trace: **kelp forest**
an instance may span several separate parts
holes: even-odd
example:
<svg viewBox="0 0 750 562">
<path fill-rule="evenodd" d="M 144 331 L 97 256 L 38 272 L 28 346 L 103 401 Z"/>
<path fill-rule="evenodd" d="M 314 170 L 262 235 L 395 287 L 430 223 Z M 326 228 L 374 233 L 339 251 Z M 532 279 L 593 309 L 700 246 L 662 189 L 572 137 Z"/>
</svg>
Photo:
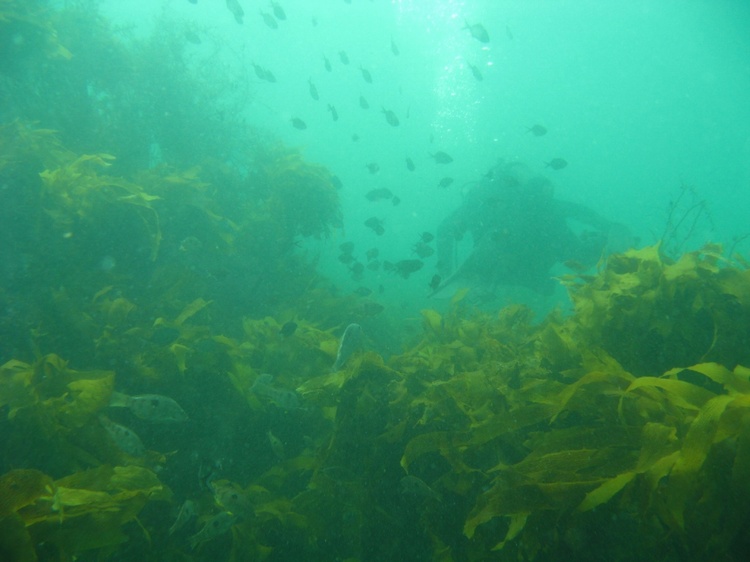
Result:
<svg viewBox="0 0 750 562">
<path fill-rule="evenodd" d="M 374 296 L 343 295 L 320 272 L 303 242 L 334 235 L 343 222 L 334 172 L 233 116 L 246 93 L 220 75 L 198 78 L 168 30 L 145 39 L 125 39 L 86 2 L 54 11 L 42 0 L 0 0 L 0 276 L 0 559 L 10 561 L 384 561 L 742 561 L 750 550 L 750 273 L 742 257 L 715 244 L 677 255 L 659 243 L 609 256 L 594 271 L 562 277 L 573 309 L 538 318 L 523 304 L 482 311 L 460 289 L 446 306 L 423 309 L 418 331 L 405 331 L 392 313 L 373 320 Z M 365 339 L 340 369 L 332 370 L 345 327 L 361 323 Z M 375 344 L 377 329 L 399 345 L 387 355 Z M 675 245 L 675 228 L 662 241 Z"/>
</svg>

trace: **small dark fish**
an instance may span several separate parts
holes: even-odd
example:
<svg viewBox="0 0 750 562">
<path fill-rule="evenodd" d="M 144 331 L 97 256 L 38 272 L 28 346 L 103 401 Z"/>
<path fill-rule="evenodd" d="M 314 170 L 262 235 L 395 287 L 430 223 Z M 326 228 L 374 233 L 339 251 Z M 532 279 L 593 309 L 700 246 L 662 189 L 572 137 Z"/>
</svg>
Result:
<svg viewBox="0 0 750 562">
<path fill-rule="evenodd" d="M 337 175 L 333 175 L 329 178 L 332 184 L 337 190 L 343 188 L 343 184 L 340 179 Z"/>
<path fill-rule="evenodd" d="M 353 323 L 347 326 L 341 339 L 337 353 L 337 356 L 333 366 L 333 371 L 337 371 L 341 369 L 352 355 L 361 347 L 363 337 L 361 328 L 359 324 Z"/>
<path fill-rule="evenodd" d="M 439 189 L 440 188 L 446 188 L 450 186 L 454 181 L 455 180 L 451 177 L 443 177 L 438 184 Z"/>
<path fill-rule="evenodd" d="M 264 22 L 269 28 L 274 29 L 278 29 L 278 23 L 274 16 L 265 12 L 261 11 L 259 12 L 262 17 Z"/>
<path fill-rule="evenodd" d="M 306 124 L 302 119 L 295 117 L 290 120 L 292 124 L 295 129 L 303 130 L 307 128 Z"/>
<path fill-rule="evenodd" d="M 442 279 L 440 275 L 436 274 L 434 274 L 429 284 L 429 288 L 434 292 L 435 291 L 440 287 Z"/>
<path fill-rule="evenodd" d="M 359 106 L 363 109 L 369 109 L 370 106 L 366 99 L 365 100 L 364 96 L 360 96 L 359 99 Z"/>
<path fill-rule="evenodd" d="M 318 21 L 317 17 L 313 16 L 311 18 L 311 23 L 313 27 L 317 27 L 318 23 Z"/>
<path fill-rule="evenodd" d="M 507 38 L 510 40 L 513 40 L 514 38 L 514 37 L 509 27 L 509 26 L 506 25 L 505 29 Z"/>
<path fill-rule="evenodd" d="M 254 69 L 254 71 L 257 77 L 262 80 L 265 80 L 266 76 L 266 72 L 264 68 L 254 62 L 251 63 Z"/>
<path fill-rule="evenodd" d="M 341 263 L 345 264 L 349 264 L 355 260 L 356 258 L 350 253 L 343 253 L 339 255 L 338 259 Z"/>
<path fill-rule="evenodd" d="M 433 255 L 435 250 L 425 242 L 420 241 L 413 246 L 412 250 L 419 258 L 424 259 Z"/>
<path fill-rule="evenodd" d="M 379 253 L 379 249 L 377 248 L 372 248 L 366 251 L 366 256 L 368 260 L 369 261 L 370 261 L 378 257 Z"/>
<path fill-rule="evenodd" d="M 420 240 L 425 243 L 429 243 L 434 240 L 434 236 L 432 233 L 425 231 L 420 236 Z"/>
<path fill-rule="evenodd" d="M 399 120 L 393 111 L 382 108 L 382 111 L 385 116 L 386 120 L 388 124 L 395 127 L 399 125 Z"/>
<path fill-rule="evenodd" d="M 399 197 L 395 196 L 394 196 L 391 201 L 393 206 L 397 206 L 399 205 L 401 201 Z"/>
<path fill-rule="evenodd" d="M 372 271 L 377 271 L 380 267 L 380 261 L 378 260 L 373 260 L 367 264 L 367 269 L 371 270 Z"/>
<path fill-rule="evenodd" d="M 310 77 L 308 81 L 309 87 L 309 91 L 310 95 L 314 100 L 318 101 L 319 99 L 319 95 L 318 91 L 311 78 Z"/>
<path fill-rule="evenodd" d="M 188 0 L 189 2 L 190 3 L 195 5 L 196 3 L 197 5 L 197 0 Z"/>
<path fill-rule="evenodd" d="M 379 314 L 383 311 L 385 307 L 378 303 L 370 301 L 366 301 L 357 306 L 353 309 L 353 313 L 361 317 L 370 317 L 375 316 Z"/>
<path fill-rule="evenodd" d="M 469 67 L 471 71 L 474 78 L 478 81 L 483 81 L 483 76 L 481 72 L 478 67 L 472 64 L 467 62 L 467 64 Z"/>
<path fill-rule="evenodd" d="M 364 272 L 365 266 L 361 262 L 355 261 L 351 266 L 350 268 L 351 272 L 355 274 L 356 275 L 362 274 Z"/>
<path fill-rule="evenodd" d="M 395 263 L 388 262 L 384 262 L 384 270 L 395 273 L 406 279 L 413 273 L 422 269 L 424 264 L 421 260 L 413 259 L 408 260 L 401 260 Z"/>
<path fill-rule="evenodd" d="M 379 172 L 380 168 L 379 164 L 375 162 L 371 162 L 366 165 L 366 167 L 368 170 L 370 174 L 375 174 Z"/>
<path fill-rule="evenodd" d="M 326 71 L 330 72 L 332 71 L 332 67 L 330 62 L 328 58 L 324 55 L 323 57 L 324 65 Z"/>
<path fill-rule="evenodd" d="M 367 297 L 371 295 L 373 291 L 367 287 L 361 286 L 354 291 L 355 296 L 356 295 L 362 297 Z"/>
<path fill-rule="evenodd" d="M 367 83 L 371 84 L 373 80 L 372 79 L 371 73 L 366 69 L 361 66 L 360 65 L 360 70 L 363 78 Z"/>
<path fill-rule="evenodd" d="M 269 400 L 284 410 L 297 410 L 300 406 L 300 397 L 295 391 L 278 388 L 272 385 L 273 379 L 272 375 L 265 373 L 257 377 L 250 389 L 254 393 L 259 396 Z"/>
<path fill-rule="evenodd" d="M 286 15 L 284 9 L 280 6 L 278 2 L 271 0 L 270 4 L 272 8 L 274 16 L 279 20 L 283 21 L 286 20 Z"/>
<path fill-rule="evenodd" d="M 544 136 L 547 132 L 547 128 L 542 125 L 538 124 L 536 124 L 531 127 L 527 127 L 527 132 L 529 132 L 538 137 L 540 136 Z"/>
<path fill-rule="evenodd" d="M 365 195 L 368 200 L 373 202 L 382 200 L 383 199 L 390 199 L 393 197 L 393 193 L 387 188 L 378 188 L 370 191 Z"/>
<path fill-rule="evenodd" d="M 351 254 L 353 251 L 355 246 L 353 242 L 349 241 L 348 242 L 342 243 L 339 247 L 342 253 Z"/>
<path fill-rule="evenodd" d="M 235 19 L 238 24 L 243 24 L 244 11 L 237 0 L 226 0 L 226 5 L 229 10 L 233 15 Z"/>
<path fill-rule="evenodd" d="M 398 56 L 400 52 L 398 47 L 392 37 L 391 40 L 391 45 L 390 43 L 391 51 L 394 56 Z"/>
<path fill-rule="evenodd" d="M 489 36 L 485 28 L 480 24 L 470 24 L 465 21 L 465 25 L 462 29 L 468 29 L 473 37 L 479 41 L 483 43 L 489 42 Z"/>
<path fill-rule="evenodd" d="M 371 217 L 364 222 L 364 225 L 372 229 L 378 236 L 382 235 L 385 231 L 382 220 L 375 217 Z"/>
<path fill-rule="evenodd" d="M 360 139 L 359 135 L 355 133 L 353 133 L 351 137 L 352 142 L 358 142 Z"/>
<path fill-rule="evenodd" d="M 182 505 L 179 510 L 175 521 L 168 531 L 170 535 L 171 535 L 185 526 L 192 518 L 196 516 L 197 512 L 195 503 L 192 500 L 188 499 Z"/>
<path fill-rule="evenodd" d="M 332 104 L 328 104 L 328 110 L 331 114 L 333 121 L 337 121 L 339 117 L 336 109 Z"/>
<path fill-rule="evenodd" d="M 338 54 L 339 54 L 339 58 L 342 64 L 347 65 L 350 63 L 349 57 L 345 51 L 341 50 Z"/>
<path fill-rule="evenodd" d="M 413 172 L 415 169 L 415 165 L 413 161 L 410 157 L 406 157 L 405 162 L 406 160 L 406 166 L 408 170 L 408 171 Z"/>
<path fill-rule="evenodd" d="M 286 338 L 292 336 L 296 331 L 298 327 L 297 323 L 293 321 L 289 321 L 284 323 L 280 329 L 279 332 L 280 335 Z"/>
<path fill-rule="evenodd" d="M 545 163 L 545 167 L 549 167 L 555 170 L 560 170 L 566 167 L 568 164 L 566 160 L 561 158 L 553 158 L 550 162 Z"/>
<path fill-rule="evenodd" d="M 197 45 L 200 45 L 202 42 L 199 36 L 196 32 L 188 30 L 184 34 L 185 38 L 189 43 Z"/>
<path fill-rule="evenodd" d="M 441 151 L 437 151 L 436 153 L 432 153 L 428 154 L 434 159 L 437 164 L 447 164 L 453 162 L 453 158 L 445 152 Z"/>
<path fill-rule="evenodd" d="M 264 80 L 271 83 L 275 83 L 276 81 L 275 75 L 269 70 L 265 68 L 264 73 Z"/>
</svg>

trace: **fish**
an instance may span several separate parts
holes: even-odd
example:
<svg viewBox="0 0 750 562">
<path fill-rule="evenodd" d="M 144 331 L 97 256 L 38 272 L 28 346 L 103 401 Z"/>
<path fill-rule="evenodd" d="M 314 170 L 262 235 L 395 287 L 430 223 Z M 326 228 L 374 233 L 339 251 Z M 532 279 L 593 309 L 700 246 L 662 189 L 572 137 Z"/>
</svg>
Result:
<svg viewBox="0 0 750 562">
<path fill-rule="evenodd" d="M 361 326 L 353 322 L 347 326 L 341 339 L 338 349 L 336 359 L 333 366 L 333 371 L 339 371 L 346 363 L 353 354 L 361 347 L 363 336 Z"/>
<path fill-rule="evenodd" d="M 412 251 L 422 259 L 424 259 L 433 255 L 435 250 L 425 242 L 420 241 L 412 247 Z"/>
<path fill-rule="evenodd" d="M 352 142 L 358 142 L 360 138 L 358 134 L 354 133 L 351 137 Z"/>
<path fill-rule="evenodd" d="M 474 78 L 478 81 L 483 81 L 483 76 L 481 72 L 478 67 L 472 64 L 467 62 L 467 64 L 469 67 L 471 71 Z"/>
<path fill-rule="evenodd" d="M 344 253 L 349 254 L 353 251 L 355 246 L 353 242 L 349 241 L 348 242 L 342 243 L 339 247 L 340 250 Z"/>
<path fill-rule="evenodd" d="M 250 391 L 261 397 L 269 400 L 284 410 L 295 410 L 300 408 L 300 400 L 299 396 L 295 391 L 282 389 L 272 386 L 273 376 L 266 373 L 258 376 L 251 387 Z"/>
<path fill-rule="evenodd" d="M 341 263 L 346 264 L 348 264 L 352 262 L 356 259 L 351 253 L 343 253 L 339 255 L 338 259 Z"/>
<path fill-rule="evenodd" d="M 427 500 L 433 500 L 438 502 L 442 502 L 442 500 L 438 494 L 428 485 L 424 481 L 417 477 L 412 475 L 407 475 L 401 479 L 399 485 L 401 493 L 405 496 Z"/>
<path fill-rule="evenodd" d="M 169 529 L 168 534 L 171 535 L 183 528 L 197 514 L 195 502 L 187 498 L 183 503 L 178 511 L 176 519 Z"/>
<path fill-rule="evenodd" d="M 382 108 L 382 112 L 385 116 L 386 120 L 388 124 L 395 127 L 400 125 L 400 123 L 398 118 L 393 111 Z"/>
<path fill-rule="evenodd" d="M 398 47 L 393 38 L 391 38 L 390 46 L 392 54 L 395 56 L 399 56 L 400 51 Z"/>
<path fill-rule="evenodd" d="M 373 202 L 382 200 L 383 199 L 390 199 L 393 197 L 393 193 L 387 188 L 378 188 L 370 191 L 365 195 L 368 200 Z"/>
<path fill-rule="evenodd" d="M 505 26 L 506 35 L 509 40 L 513 40 L 514 38 L 513 34 L 510 29 L 508 25 Z"/>
<path fill-rule="evenodd" d="M 429 284 L 429 287 L 433 293 L 437 291 L 440 287 L 441 286 L 442 278 L 439 274 L 434 274 Z"/>
<path fill-rule="evenodd" d="M 238 24 L 243 24 L 244 11 L 237 0 L 226 0 L 226 5 L 229 10 L 233 15 L 235 19 Z"/>
<path fill-rule="evenodd" d="M 369 262 L 368 263 L 366 267 L 371 271 L 375 271 L 379 270 L 380 266 L 380 261 L 376 259 Z"/>
<path fill-rule="evenodd" d="M 479 41 L 483 43 L 488 43 L 490 39 L 488 34 L 485 28 L 480 23 L 474 24 L 469 24 L 465 19 L 465 24 L 463 29 L 468 29 L 473 37 Z"/>
<path fill-rule="evenodd" d="M 355 307 L 352 311 L 356 316 L 363 317 L 371 317 L 376 316 L 382 312 L 385 308 L 384 306 L 378 303 L 370 301 L 365 301 Z"/>
<path fill-rule="evenodd" d="M 361 275 L 364 271 L 364 266 L 361 262 L 355 261 L 354 262 L 350 267 L 350 271 L 356 275 Z"/>
<path fill-rule="evenodd" d="M 372 163 L 369 163 L 365 166 L 368 170 L 370 174 L 377 174 L 380 169 L 380 168 L 379 164 L 375 162 L 370 162 Z"/>
<path fill-rule="evenodd" d="M 276 81 L 275 75 L 269 70 L 268 69 L 264 69 L 264 80 L 270 83 L 275 83 Z"/>
<path fill-rule="evenodd" d="M 442 189 L 449 187 L 454 181 L 455 180 L 451 177 L 444 177 L 439 181 L 438 186 L 440 188 L 444 188 Z"/>
<path fill-rule="evenodd" d="M 332 175 L 330 179 L 330 180 L 332 184 L 337 190 L 343 188 L 343 184 L 339 177 L 336 175 Z"/>
<path fill-rule="evenodd" d="M 413 161 L 410 157 L 406 157 L 405 162 L 406 162 L 406 166 L 408 171 L 413 172 L 415 169 L 415 165 Z"/>
<path fill-rule="evenodd" d="M 434 153 L 429 153 L 430 157 L 434 159 L 437 164 L 448 164 L 453 162 L 453 158 L 447 153 L 443 151 L 438 151 Z"/>
<path fill-rule="evenodd" d="M 424 264 L 421 260 L 413 259 L 401 260 L 395 263 L 387 262 L 384 263 L 384 269 L 389 272 L 398 274 L 406 280 L 413 273 L 422 269 Z"/>
<path fill-rule="evenodd" d="M 553 159 L 545 163 L 545 167 L 549 167 L 555 170 L 560 170 L 567 167 L 568 163 L 565 159 L 559 158 L 553 158 Z"/>
<path fill-rule="evenodd" d="M 360 70 L 363 78 L 366 83 L 372 84 L 373 81 L 372 78 L 370 71 L 364 68 L 360 65 Z"/>
<path fill-rule="evenodd" d="M 266 72 L 264 68 L 254 62 L 251 63 L 254 69 L 256 76 L 257 77 L 261 80 L 265 80 L 266 78 Z"/>
<path fill-rule="evenodd" d="M 307 127 L 306 123 L 301 119 L 297 117 L 293 117 L 295 118 L 290 119 L 290 121 L 293 127 L 299 130 L 305 130 Z"/>
<path fill-rule="evenodd" d="M 318 91 L 311 78 L 308 79 L 309 89 L 309 93 L 312 98 L 313 99 L 317 101 L 319 100 L 319 95 Z"/>
<path fill-rule="evenodd" d="M 199 45 L 202 43 L 200 37 L 196 32 L 188 30 L 189 31 L 185 31 L 184 36 L 187 41 L 192 44 Z"/>
<path fill-rule="evenodd" d="M 278 2 L 271 0 L 270 4 L 272 8 L 273 14 L 278 20 L 285 21 L 286 19 L 286 15 L 284 10 Z"/>
<path fill-rule="evenodd" d="M 286 338 L 292 336 L 296 331 L 298 327 L 297 323 L 293 321 L 289 321 L 284 323 L 280 329 L 279 332 L 280 335 Z"/>
<path fill-rule="evenodd" d="M 146 450 L 141 440 L 135 432 L 127 427 L 116 423 L 103 415 L 98 415 L 100 422 L 112 439 L 118 448 L 129 455 L 135 457 L 141 457 L 145 455 Z"/>
<path fill-rule="evenodd" d="M 154 422 L 183 422 L 187 420 L 188 416 L 175 400 L 169 397 L 156 394 L 150 394 L 131 396 L 117 392 L 113 392 L 109 404 L 110 407 L 124 407 L 129 408 L 134 415 L 143 420 Z"/>
<path fill-rule="evenodd" d="M 330 62 L 328 58 L 324 55 L 323 54 L 324 67 L 326 71 L 330 72 L 332 71 L 332 67 Z"/>
<path fill-rule="evenodd" d="M 274 17 L 274 16 L 268 13 L 261 11 L 260 10 L 260 14 L 264 22 L 269 28 L 274 29 L 278 29 L 278 23 Z"/>
<path fill-rule="evenodd" d="M 339 54 L 339 58 L 342 64 L 347 65 L 350 63 L 349 57 L 345 51 L 341 50 L 338 54 Z"/>
<path fill-rule="evenodd" d="M 353 293 L 358 296 L 363 297 L 367 297 L 371 295 L 373 291 L 370 289 L 366 287 L 362 286 L 359 286 Z"/>
<path fill-rule="evenodd" d="M 271 430 L 268 430 L 267 433 L 269 444 L 274 454 L 279 461 L 283 461 L 286 457 L 285 449 L 283 444 L 281 440 L 273 434 Z"/>
<path fill-rule="evenodd" d="M 333 121 L 337 121 L 339 117 L 336 109 L 332 104 L 328 104 L 328 110 L 331 114 Z"/>
<path fill-rule="evenodd" d="M 527 127 L 527 132 L 529 132 L 538 137 L 540 136 L 544 136 L 547 132 L 547 128 L 542 125 L 538 124 L 536 124 L 531 127 Z"/>
<path fill-rule="evenodd" d="M 367 250 L 365 254 L 367 258 L 369 262 L 370 261 L 378 257 L 379 253 L 379 249 L 377 248 L 372 248 L 368 250 Z"/>
<path fill-rule="evenodd" d="M 194 549 L 200 544 L 213 539 L 227 532 L 233 526 L 237 519 L 236 516 L 226 511 L 222 511 L 217 514 L 206 521 L 204 525 L 199 532 L 193 535 L 189 538 L 190 548 Z"/>
<path fill-rule="evenodd" d="M 213 481 L 210 485 L 210 490 L 213 495 L 215 503 L 226 511 L 235 516 L 246 517 L 254 515 L 254 509 L 248 493 L 238 484 L 225 479 Z"/>
<path fill-rule="evenodd" d="M 369 109 L 369 104 L 365 98 L 363 97 L 365 96 L 360 96 L 359 99 L 359 106 L 363 109 Z"/>
<path fill-rule="evenodd" d="M 399 205 L 401 201 L 400 197 L 394 196 L 391 201 L 392 201 L 392 204 L 394 207 Z"/>
<path fill-rule="evenodd" d="M 420 240 L 425 243 L 429 243 L 434 240 L 434 235 L 431 233 L 426 231 L 420 234 Z"/>
<path fill-rule="evenodd" d="M 384 234 L 385 230 L 383 226 L 383 221 L 375 217 L 371 217 L 366 220 L 364 224 L 368 227 L 372 229 L 378 236 Z"/>
</svg>

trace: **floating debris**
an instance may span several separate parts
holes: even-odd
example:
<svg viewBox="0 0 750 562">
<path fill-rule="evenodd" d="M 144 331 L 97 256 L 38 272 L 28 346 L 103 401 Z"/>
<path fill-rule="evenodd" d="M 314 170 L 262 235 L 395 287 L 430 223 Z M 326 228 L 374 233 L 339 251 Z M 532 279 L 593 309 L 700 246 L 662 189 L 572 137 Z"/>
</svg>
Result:
<svg viewBox="0 0 750 562">
<path fill-rule="evenodd" d="M 565 159 L 561 158 L 553 158 L 553 159 L 545 163 L 545 167 L 553 168 L 551 169 L 555 170 L 560 170 L 567 167 L 568 163 Z"/>
</svg>

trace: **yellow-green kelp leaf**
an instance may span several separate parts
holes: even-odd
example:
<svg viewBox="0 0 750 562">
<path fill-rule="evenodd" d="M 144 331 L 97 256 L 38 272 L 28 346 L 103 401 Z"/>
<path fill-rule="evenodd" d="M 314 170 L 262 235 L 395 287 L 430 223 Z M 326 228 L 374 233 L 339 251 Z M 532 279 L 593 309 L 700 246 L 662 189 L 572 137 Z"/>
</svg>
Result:
<svg viewBox="0 0 750 562">
<path fill-rule="evenodd" d="M 598 487 L 587 493 L 585 498 L 578 506 L 578 511 L 587 511 L 595 508 L 607 502 L 635 478 L 637 472 L 629 471 L 620 474 L 613 478 L 606 481 Z"/>
<path fill-rule="evenodd" d="M 62 402 L 58 406 L 57 415 L 62 425 L 71 428 L 80 428 L 85 424 L 99 411 L 108 405 L 114 388 L 115 377 L 114 373 L 109 372 L 98 378 L 76 380 L 71 382 L 67 386 L 70 392 L 62 398 Z"/>
<path fill-rule="evenodd" d="M 0 476 L 0 519 L 15 512 L 24 507 L 32 504 L 42 497 L 50 497 L 54 492 L 54 484 L 51 478 L 40 471 L 35 469 L 16 469 Z"/>
</svg>

